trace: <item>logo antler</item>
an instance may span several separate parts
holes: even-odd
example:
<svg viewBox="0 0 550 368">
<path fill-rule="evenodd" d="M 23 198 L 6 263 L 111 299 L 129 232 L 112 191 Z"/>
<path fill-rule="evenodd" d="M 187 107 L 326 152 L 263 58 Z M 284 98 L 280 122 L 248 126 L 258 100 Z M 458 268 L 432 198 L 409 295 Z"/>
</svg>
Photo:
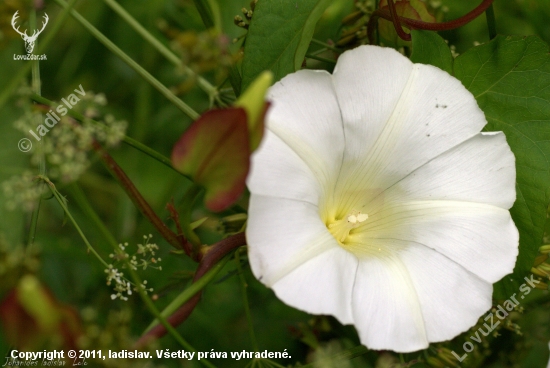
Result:
<svg viewBox="0 0 550 368">
<path fill-rule="evenodd" d="M 27 36 L 27 29 L 23 32 L 19 31 L 19 26 L 16 27 L 16 20 L 19 16 L 18 15 L 18 11 L 16 11 L 12 18 L 11 24 L 13 28 L 17 33 L 21 35 L 25 43 L 25 47 L 28 53 L 32 53 L 35 45 L 35 42 L 39 34 L 43 31 L 47 24 L 49 20 L 48 14 L 44 14 L 44 21 L 41 30 L 35 30 L 31 36 Z"/>
</svg>

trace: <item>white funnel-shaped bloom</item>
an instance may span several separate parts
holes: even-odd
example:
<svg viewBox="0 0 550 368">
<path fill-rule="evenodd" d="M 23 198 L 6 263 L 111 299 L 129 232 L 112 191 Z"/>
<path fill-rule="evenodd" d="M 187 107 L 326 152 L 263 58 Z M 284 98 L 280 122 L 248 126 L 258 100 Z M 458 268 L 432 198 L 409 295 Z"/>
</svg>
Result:
<svg viewBox="0 0 550 368">
<path fill-rule="evenodd" d="M 491 307 L 492 284 L 513 270 L 518 251 L 518 232 L 508 211 L 515 200 L 515 159 L 502 132 L 480 133 L 487 121 L 472 94 L 455 78 L 436 67 L 412 63 L 393 49 L 363 46 L 341 55 L 333 74 L 322 71 L 299 71 L 286 77 L 272 87 L 268 96 L 273 104 L 267 118 L 267 132 L 260 147 L 253 156 L 248 183 L 251 194 L 247 232 L 250 263 L 255 276 L 287 304 L 310 313 L 334 315 L 341 323 L 355 325 L 362 343 L 370 348 L 409 352 L 425 348 L 431 343 L 451 339 L 475 324 L 479 317 Z"/>
</svg>

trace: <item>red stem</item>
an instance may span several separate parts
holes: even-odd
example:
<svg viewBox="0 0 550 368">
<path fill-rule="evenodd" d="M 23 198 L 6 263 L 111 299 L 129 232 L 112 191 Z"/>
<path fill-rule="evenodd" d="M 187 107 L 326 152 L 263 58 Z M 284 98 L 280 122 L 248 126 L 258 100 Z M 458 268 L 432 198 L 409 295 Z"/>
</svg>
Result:
<svg viewBox="0 0 550 368">
<path fill-rule="evenodd" d="M 399 16 L 395 20 L 392 16 L 391 10 L 383 9 L 378 9 L 372 13 L 367 26 L 368 37 L 371 44 L 374 44 L 374 32 L 378 19 L 381 18 L 392 21 L 397 31 L 401 38 L 407 41 L 410 40 L 410 35 L 407 35 L 408 39 L 401 37 L 398 28 L 402 31 L 401 24 L 411 29 L 429 30 L 436 31 L 441 31 L 454 29 L 462 26 L 472 21 L 488 9 L 492 4 L 494 0 L 483 0 L 481 4 L 465 15 L 457 19 L 448 22 L 434 23 L 427 22 L 406 18 Z M 389 4 L 391 4 L 393 0 L 389 0 Z"/>
<path fill-rule="evenodd" d="M 132 201 L 140 211 L 153 225 L 157 230 L 166 240 L 169 243 L 177 249 L 181 249 L 184 248 L 184 244 L 172 230 L 160 219 L 129 178 L 121 168 L 103 147 L 95 140 L 92 145 L 94 149 L 99 156 L 110 173 L 115 177 Z M 188 240 L 182 239 L 186 242 Z"/>
<path fill-rule="evenodd" d="M 218 242 L 211 246 L 209 250 L 203 257 L 197 268 L 193 281 L 194 283 L 198 280 L 225 256 L 231 251 L 243 245 L 246 245 L 245 233 L 239 233 Z M 167 319 L 168 323 L 175 327 L 184 322 L 190 315 L 198 303 L 202 294 L 202 290 L 198 292 Z M 167 333 L 166 329 L 162 324 L 158 324 L 141 337 L 136 343 L 134 348 L 138 349 L 146 345 L 153 339 L 162 337 Z"/>
<path fill-rule="evenodd" d="M 400 18 L 397 14 L 395 6 L 393 0 L 387 0 L 389 8 L 391 20 L 397 33 L 399 37 L 406 41 L 410 41 L 412 39 L 411 38 L 410 34 L 405 33 L 401 26 L 399 18 Z"/>
</svg>

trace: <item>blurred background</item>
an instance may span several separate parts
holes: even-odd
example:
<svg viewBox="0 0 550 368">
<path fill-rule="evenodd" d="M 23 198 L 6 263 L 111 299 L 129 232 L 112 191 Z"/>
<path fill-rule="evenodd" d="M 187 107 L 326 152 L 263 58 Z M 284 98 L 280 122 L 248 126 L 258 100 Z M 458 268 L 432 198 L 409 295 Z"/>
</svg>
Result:
<svg viewBox="0 0 550 368">
<path fill-rule="evenodd" d="M 35 236 L 35 263 L 31 265 L 13 255 L 28 241 L 32 219 L 33 189 L 20 183 L 23 174 L 39 172 L 33 152 L 23 153 L 17 147 L 18 141 L 27 135 L 23 126 L 37 127 L 26 114 L 36 110 L 28 96 L 30 77 L 28 72 L 0 109 L 0 290 L 1 299 L 17 284 L 21 270 L 31 270 L 61 303 L 72 306 L 82 320 L 82 332 L 91 349 L 127 350 L 153 319 L 136 294 L 126 300 L 112 300 L 113 287 L 106 285 L 105 267 L 87 251 L 84 242 L 55 199 L 47 194 L 41 206 Z M 81 86 L 89 98 L 75 106 L 81 113 L 120 127 L 127 126 L 126 135 L 169 157 L 174 144 L 192 121 L 72 17 L 68 18 L 46 50 L 47 60 L 40 62 L 41 95 L 50 100 L 59 101 Z M 91 151 L 83 157 L 67 151 L 67 146 L 48 147 L 58 158 L 50 167 L 58 191 L 66 196 L 71 213 L 94 248 L 107 260 L 112 248 L 75 201 L 74 194 L 82 192 L 118 242 L 134 247 L 144 243 L 143 235 L 153 234 L 150 243 L 158 244 L 162 270 L 151 268 L 139 272 L 148 282 L 161 309 L 190 284 L 196 264 L 185 256 L 171 253 L 171 247 L 139 212 Z M 242 8 L 250 9 L 250 1 L 218 0 L 222 22 L 221 33 L 206 29 L 192 0 L 145 1 L 141 0 L 119 0 L 119 4 L 187 66 L 218 89 L 222 106 L 236 98 L 228 79 L 231 67 L 239 62 L 245 28 L 235 25 L 234 16 L 244 17 Z M 293 359 L 277 361 L 283 365 L 311 362 L 359 345 L 354 327 L 342 326 L 333 318 L 308 315 L 286 306 L 252 276 L 243 253 L 241 258 L 254 328 L 260 351 L 288 351 Z M 241 281 L 236 271 L 236 261 L 232 259 L 205 290 L 201 301 L 191 316 L 178 330 L 198 351 L 252 351 L 241 290 Z M 80 0 L 74 7 L 85 19 L 192 108 L 201 113 L 213 105 L 210 97 L 197 84 L 197 78 L 183 68 L 174 65 L 139 35 L 103 1 Z M 548 342 L 550 338 L 548 294 L 536 292 L 526 299 L 524 314 L 513 317 L 521 329 L 521 336 L 516 326 L 501 329 L 496 337 L 476 348 L 476 357 L 466 367 L 545 367 L 548 360 Z M 172 226 L 165 204 L 173 199 L 178 209 L 190 184 L 185 178 L 132 147 L 120 142 L 108 150 L 160 217 Z M 497 29 L 500 34 L 536 35 L 550 42 L 550 0 L 498 0 L 494 3 Z M 32 2 L 24 0 L 0 0 L 0 91 L 6 91 L 27 61 L 13 60 L 13 55 L 25 54 L 23 40 L 11 27 L 12 15 L 19 10 L 21 30 L 27 29 Z M 246 213 L 247 195 L 229 210 L 215 215 L 197 205 L 193 219 L 208 218 L 198 231 L 203 242 L 211 244 L 236 230 L 233 215 Z M 334 3 L 320 20 L 314 38 L 331 44 L 339 41 L 343 30 L 341 19 L 355 10 L 356 0 L 341 0 Z M 489 40 L 485 15 L 460 29 L 441 33 L 458 54 Z M 440 21 L 459 18 L 479 4 L 478 0 L 439 0 L 426 2 Z M 391 367 L 400 360 L 398 355 L 369 352 L 349 362 L 327 363 L 322 367 Z M 39 6 L 38 25 L 44 12 L 49 15 L 49 24 L 37 41 L 39 45 L 53 27 L 62 10 L 55 1 L 34 1 Z M 118 360 L 110 366 L 193 367 L 201 363 L 172 360 L 150 362 Z M 463 335 L 453 343 L 435 346 L 428 354 L 438 357 L 442 348 L 455 348 L 462 352 Z M 158 348 L 177 350 L 181 347 L 168 335 L 157 343 Z M 219 367 L 242 367 L 248 362 L 212 359 Z M 330 69 L 333 64 L 309 59 L 305 67 Z M 8 351 L 10 345 L 4 334 L 0 334 L 0 353 Z M 403 356 L 405 362 L 417 359 L 417 354 Z"/>
</svg>

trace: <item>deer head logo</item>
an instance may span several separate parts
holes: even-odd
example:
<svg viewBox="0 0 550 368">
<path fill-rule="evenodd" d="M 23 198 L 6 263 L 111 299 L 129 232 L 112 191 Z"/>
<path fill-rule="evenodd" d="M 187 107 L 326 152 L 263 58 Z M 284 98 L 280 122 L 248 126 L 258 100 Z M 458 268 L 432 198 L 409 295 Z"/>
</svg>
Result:
<svg viewBox="0 0 550 368">
<path fill-rule="evenodd" d="M 41 29 L 37 31 L 36 29 L 31 36 L 28 36 L 26 30 L 23 32 L 19 31 L 19 26 L 16 27 L 16 20 L 18 17 L 18 11 L 16 11 L 12 18 L 11 24 L 13 28 L 17 33 L 21 35 L 25 43 L 25 47 L 29 55 L 33 51 L 37 37 L 43 31 L 47 24 L 49 19 L 47 15 L 48 14 L 44 14 L 44 21 Z"/>
</svg>

